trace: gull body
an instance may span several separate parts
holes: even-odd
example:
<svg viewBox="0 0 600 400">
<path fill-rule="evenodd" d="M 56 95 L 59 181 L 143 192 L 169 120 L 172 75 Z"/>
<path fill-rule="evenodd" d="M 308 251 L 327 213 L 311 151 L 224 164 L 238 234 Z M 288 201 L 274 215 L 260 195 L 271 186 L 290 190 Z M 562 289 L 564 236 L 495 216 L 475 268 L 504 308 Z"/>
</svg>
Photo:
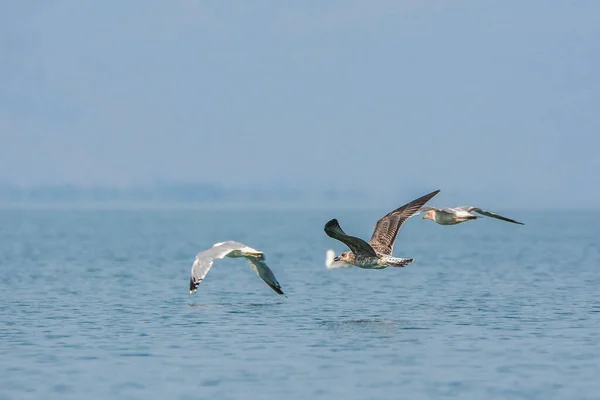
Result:
<svg viewBox="0 0 600 400">
<path fill-rule="evenodd" d="M 392 211 L 377 221 L 375 228 L 369 243 L 357 237 L 346 235 L 335 218 L 326 223 L 324 230 L 327 235 L 347 245 L 351 249 L 333 258 L 333 263 L 341 262 L 366 269 L 383 269 L 389 267 L 403 267 L 413 262 L 415 258 L 406 258 L 394 257 L 392 253 L 397 234 L 405 221 L 416 213 L 432 198 L 440 192 L 436 190 L 404 205 Z"/>
<path fill-rule="evenodd" d="M 420 211 L 425 213 L 421 219 L 429 219 L 441 225 L 455 225 L 466 221 L 478 219 L 482 217 L 473 214 L 473 212 L 493 218 L 516 224 L 523 225 L 523 223 L 510 219 L 488 211 L 482 210 L 481 208 L 470 206 L 463 206 L 452 208 L 440 208 L 424 206 Z"/>
<path fill-rule="evenodd" d="M 212 266 L 215 259 L 223 259 L 224 257 L 235 258 L 245 258 L 249 263 L 251 267 L 262 280 L 277 293 L 285 296 L 278 281 L 271 270 L 265 263 L 265 257 L 263 252 L 238 242 L 232 241 L 227 241 L 214 244 L 213 247 L 197 254 L 191 270 L 190 283 L 190 294 L 196 292 L 199 285 L 203 280 Z"/>
</svg>

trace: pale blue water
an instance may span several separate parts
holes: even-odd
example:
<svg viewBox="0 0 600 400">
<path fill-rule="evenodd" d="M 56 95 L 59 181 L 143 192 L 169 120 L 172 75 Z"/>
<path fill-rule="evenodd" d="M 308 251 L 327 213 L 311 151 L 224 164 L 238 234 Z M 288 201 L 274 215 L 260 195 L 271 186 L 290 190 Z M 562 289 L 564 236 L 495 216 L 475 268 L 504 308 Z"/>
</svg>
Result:
<svg viewBox="0 0 600 400">
<path fill-rule="evenodd" d="M 518 226 L 488 219 L 446 228 L 414 217 L 401 229 L 394 253 L 399 256 L 414 256 L 417 260 L 407 268 L 372 271 L 357 269 L 325 270 L 324 253 L 327 248 L 345 249 L 324 234 L 323 224 L 335 216 L 347 232 L 369 239 L 375 220 L 386 212 L 268 211 L 79 211 L 1 210 L 0 215 L 0 399 L 180 399 L 199 398 L 232 399 L 431 399 L 453 397 L 464 399 L 600 399 L 600 214 L 562 213 L 556 221 L 547 213 L 506 213 L 528 225 Z M 188 295 L 189 271 L 195 254 L 216 242 L 233 239 L 266 251 L 267 260 L 289 298 L 279 297 L 260 280 L 243 260 L 221 260 L 210 272 L 195 295 Z"/>
</svg>

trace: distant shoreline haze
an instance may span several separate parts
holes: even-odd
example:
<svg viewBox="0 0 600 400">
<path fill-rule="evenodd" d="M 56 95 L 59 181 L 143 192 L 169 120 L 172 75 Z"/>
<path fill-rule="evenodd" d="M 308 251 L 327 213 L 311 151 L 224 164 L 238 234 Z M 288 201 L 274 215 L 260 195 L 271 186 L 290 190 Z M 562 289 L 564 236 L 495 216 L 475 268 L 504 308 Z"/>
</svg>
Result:
<svg viewBox="0 0 600 400">
<path fill-rule="evenodd" d="M 261 185 L 249 187 L 230 187 L 214 183 L 160 183 L 127 187 L 107 186 L 91 186 L 87 187 L 70 184 L 44 185 L 21 185 L 0 181 L 0 208 L 8 209 L 169 209 L 173 208 L 212 209 L 238 209 L 242 208 L 257 209 L 364 209 L 380 210 L 387 212 L 417 197 L 423 192 L 434 189 L 415 188 L 413 184 L 397 190 L 392 194 L 371 193 L 357 189 L 319 188 L 293 188 L 283 184 Z M 527 203 L 522 204 L 501 198 L 489 199 L 481 199 L 476 195 L 442 187 L 440 194 L 430 201 L 430 205 L 444 207 L 463 205 L 474 205 L 498 212 L 508 210 L 527 211 L 572 210 L 599 210 L 600 205 L 575 205 L 568 208 L 551 204 L 540 205 Z M 460 197 L 461 201 L 452 201 Z M 463 199 L 474 199 L 467 202 Z"/>
<path fill-rule="evenodd" d="M 127 187 L 99 186 L 86 187 L 70 184 L 25 186 L 10 183 L 0 182 L 0 204 L 27 205 L 88 204 L 88 205 L 117 204 L 193 204 L 232 205 L 255 204 L 309 204 L 335 202 L 343 200 L 344 203 L 359 203 L 363 202 L 372 203 L 374 199 L 368 197 L 366 193 L 358 190 L 337 190 L 327 189 L 319 190 L 311 189 L 306 191 L 278 185 L 266 187 L 232 187 L 211 183 L 170 183 L 143 185 Z"/>
</svg>

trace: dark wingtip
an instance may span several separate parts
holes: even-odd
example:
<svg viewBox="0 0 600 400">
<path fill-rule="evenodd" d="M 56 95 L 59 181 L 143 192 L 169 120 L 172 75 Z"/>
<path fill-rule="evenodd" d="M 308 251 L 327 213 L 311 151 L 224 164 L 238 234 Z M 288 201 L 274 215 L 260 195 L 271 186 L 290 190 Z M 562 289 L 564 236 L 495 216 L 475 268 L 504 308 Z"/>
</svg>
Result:
<svg viewBox="0 0 600 400">
<path fill-rule="evenodd" d="M 271 286 L 271 287 L 277 294 L 282 295 L 286 297 L 287 297 L 283 291 L 279 288 L 274 286 Z"/>
<path fill-rule="evenodd" d="M 440 191 L 440 189 L 438 189 L 424 196 L 429 196 L 433 197 L 439 193 Z"/>
<path fill-rule="evenodd" d="M 334 218 L 330 220 L 324 225 L 327 226 L 328 226 L 332 224 L 338 224 L 338 222 L 336 218 Z"/>
<path fill-rule="evenodd" d="M 441 191 L 438 189 L 434 191 L 424 195 L 410 202 L 403 206 L 404 207 L 414 204 L 422 204 L 420 208 L 424 207 L 427 202 L 428 202 Z"/>
<path fill-rule="evenodd" d="M 281 289 L 280 286 L 276 286 L 270 283 L 265 281 L 266 284 L 273 290 L 277 293 L 277 294 L 285 296 L 287 299 L 287 297 Z"/>
<path fill-rule="evenodd" d="M 190 277 L 190 286 L 189 291 L 190 289 L 190 294 L 191 294 L 196 291 L 200 283 L 200 281 L 195 282 L 192 277 L 191 279 Z"/>
<path fill-rule="evenodd" d="M 329 229 L 339 226 L 339 223 L 337 219 L 335 218 L 333 218 L 326 223 L 324 227 L 325 233 Z"/>
</svg>

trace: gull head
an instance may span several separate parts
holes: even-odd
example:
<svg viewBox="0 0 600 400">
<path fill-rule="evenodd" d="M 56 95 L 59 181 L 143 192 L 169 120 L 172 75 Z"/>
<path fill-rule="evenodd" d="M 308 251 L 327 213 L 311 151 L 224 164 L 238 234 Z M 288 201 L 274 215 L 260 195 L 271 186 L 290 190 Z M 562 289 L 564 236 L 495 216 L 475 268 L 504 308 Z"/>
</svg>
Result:
<svg viewBox="0 0 600 400">
<path fill-rule="evenodd" d="M 345 268 L 353 266 L 352 265 L 352 264 L 346 262 L 340 259 L 341 256 L 336 258 L 334 250 L 330 249 L 326 251 L 326 257 L 325 264 L 327 269 Z"/>
<path fill-rule="evenodd" d="M 252 257 L 262 259 L 263 257 L 263 253 L 261 252 L 252 251 L 248 252 L 242 251 L 243 256 L 246 257 Z"/>
<path fill-rule="evenodd" d="M 243 257 L 251 257 L 259 259 L 264 259 L 264 253 L 261 251 L 250 247 L 246 247 L 242 249 L 240 249 L 240 256 Z"/>
<path fill-rule="evenodd" d="M 435 210 L 430 210 L 423 215 L 422 219 L 428 219 L 435 220 Z"/>
<path fill-rule="evenodd" d="M 351 264 L 354 263 L 355 259 L 354 255 L 352 252 L 348 251 L 343 253 L 342 253 L 338 256 L 333 259 L 334 262 L 343 262 Z"/>
</svg>

